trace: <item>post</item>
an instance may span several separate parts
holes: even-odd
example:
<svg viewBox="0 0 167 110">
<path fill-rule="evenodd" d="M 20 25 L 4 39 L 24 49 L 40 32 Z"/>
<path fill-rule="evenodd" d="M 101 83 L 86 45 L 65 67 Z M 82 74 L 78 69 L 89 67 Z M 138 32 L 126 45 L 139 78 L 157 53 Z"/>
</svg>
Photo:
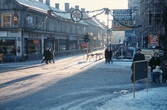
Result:
<svg viewBox="0 0 167 110">
<path fill-rule="evenodd" d="M 166 7 L 164 14 L 164 19 L 163 17 L 165 24 L 165 30 L 164 43 L 164 60 L 167 60 L 167 9 Z"/>
<path fill-rule="evenodd" d="M 107 14 L 107 47 L 109 43 L 108 40 L 108 33 L 109 35 L 108 31 L 109 27 L 108 29 L 109 21 L 109 14 Z"/>
<path fill-rule="evenodd" d="M 87 56 L 88 54 L 88 41 L 87 43 Z"/>
<path fill-rule="evenodd" d="M 36 45 L 37 53 L 37 63 L 38 61 L 38 44 Z"/>
</svg>

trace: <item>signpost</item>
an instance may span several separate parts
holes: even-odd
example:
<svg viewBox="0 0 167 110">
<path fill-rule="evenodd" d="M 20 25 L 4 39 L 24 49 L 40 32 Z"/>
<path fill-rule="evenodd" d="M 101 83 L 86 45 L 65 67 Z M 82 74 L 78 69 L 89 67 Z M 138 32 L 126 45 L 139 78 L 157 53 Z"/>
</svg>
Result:
<svg viewBox="0 0 167 110">
<path fill-rule="evenodd" d="M 133 79 L 132 79 L 134 83 L 133 91 L 134 95 L 133 95 L 135 99 L 135 81 L 138 81 L 142 79 L 146 79 L 146 88 L 148 93 L 148 61 L 146 60 L 142 60 L 140 61 L 135 61 L 133 64 L 133 76 L 132 74 L 133 78 L 132 76 Z"/>
<path fill-rule="evenodd" d="M 37 51 L 36 49 L 37 53 L 36 54 L 37 58 L 37 63 L 38 61 L 38 46 L 37 46 L 39 42 L 40 41 L 36 38 L 34 39 L 34 43 L 36 46 Z"/>
</svg>

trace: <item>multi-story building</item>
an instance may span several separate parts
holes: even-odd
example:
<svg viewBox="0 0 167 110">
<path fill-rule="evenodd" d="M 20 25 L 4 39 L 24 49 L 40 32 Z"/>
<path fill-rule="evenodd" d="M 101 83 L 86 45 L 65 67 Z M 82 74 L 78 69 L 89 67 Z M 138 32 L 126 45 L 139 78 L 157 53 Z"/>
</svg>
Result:
<svg viewBox="0 0 167 110">
<path fill-rule="evenodd" d="M 83 37 L 86 33 L 93 32 L 93 35 L 98 35 L 94 37 L 97 37 L 102 35 L 97 33 L 101 32 L 98 30 L 94 31 L 87 28 L 91 25 L 81 20 L 80 22 L 73 22 L 71 19 L 70 13 L 68 13 L 64 14 L 65 11 L 59 10 L 58 8 L 50 6 L 50 0 L 38 0 L 40 1 L 34 0 L 0 0 L 0 53 L 3 53 L 3 60 L 6 61 L 17 61 L 24 55 L 29 56 L 26 58 L 31 59 L 33 59 L 38 57 L 41 58 L 44 51 L 45 47 L 49 47 L 53 49 L 57 54 L 69 51 L 75 52 L 81 50 L 81 44 L 83 41 Z M 54 12 L 58 12 L 55 17 L 53 13 L 51 13 L 47 10 L 51 10 Z M 99 27 L 101 28 L 96 28 L 102 30 L 103 28 Z M 95 45 L 97 46 L 101 46 L 100 43 L 99 45 Z"/>
<path fill-rule="evenodd" d="M 132 11 L 132 18 L 134 26 L 135 28 L 136 24 L 136 18 L 137 20 L 136 16 L 137 18 L 136 14 L 137 16 L 138 4 L 139 0 L 128 0 L 128 9 L 131 9 Z M 136 46 L 137 43 L 136 40 L 135 30 L 137 29 L 133 28 L 133 30 L 129 30 L 129 32 L 128 30 L 129 34 L 127 33 L 128 35 L 129 36 L 125 36 L 130 47 L 131 46 Z M 126 35 L 126 31 L 125 34 Z"/>
<path fill-rule="evenodd" d="M 167 45 L 167 39 L 166 37 L 167 33 L 165 33 L 165 25 L 166 24 L 165 19 L 165 14 L 167 7 L 167 1 L 165 0 L 139 0 L 138 5 L 136 20 L 137 25 L 142 25 L 142 27 L 138 28 L 136 28 L 136 32 L 137 42 L 139 42 L 139 46 L 141 47 L 148 48 L 154 48 L 156 47 L 161 49 L 166 49 Z M 152 41 L 156 39 L 158 39 L 154 42 Z M 165 51 L 167 50 L 163 50 Z"/>
<path fill-rule="evenodd" d="M 138 38 L 138 40 L 140 43 L 141 41 L 140 46 L 150 48 L 152 48 L 152 46 L 162 46 L 162 48 L 164 43 L 163 40 L 165 36 L 165 26 L 163 22 L 163 16 L 167 2 L 166 0 L 139 0 L 139 4 L 137 12 L 137 22 L 135 23 L 143 25 L 142 26 L 142 27 L 136 29 L 136 34 Z M 148 39 L 149 35 L 158 35 L 159 37 L 159 45 L 150 45 L 148 41 Z"/>
</svg>

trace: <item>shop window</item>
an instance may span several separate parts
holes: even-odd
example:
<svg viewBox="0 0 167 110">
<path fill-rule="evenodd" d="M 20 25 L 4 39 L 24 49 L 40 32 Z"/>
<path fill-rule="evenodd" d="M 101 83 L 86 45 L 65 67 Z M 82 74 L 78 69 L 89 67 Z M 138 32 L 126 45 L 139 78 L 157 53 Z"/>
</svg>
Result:
<svg viewBox="0 0 167 110">
<path fill-rule="evenodd" d="M 27 40 L 26 43 L 26 53 L 29 54 L 36 54 L 37 50 L 39 54 L 40 52 L 41 54 L 41 44 L 40 40 L 38 45 L 36 45 L 34 44 L 34 40 Z"/>
<path fill-rule="evenodd" d="M 69 50 L 73 50 L 77 49 L 77 42 L 75 41 L 69 41 Z"/>
<path fill-rule="evenodd" d="M 1 20 L 2 18 L 1 23 L 1 27 L 11 27 L 11 14 L 7 13 L 5 13 L 1 15 Z"/>
<path fill-rule="evenodd" d="M 64 51 L 68 49 L 66 48 L 67 44 L 67 41 L 62 39 L 60 41 L 60 48 L 59 46 L 60 50 L 60 51 Z"/>
<path fill-rule="evenodd" d="M 16 49 L 15 44 L 15 40 L 3 39 L 1 39 L 0 42 L 0 53 L 2 53 L 4 55 L 16 55 Z"/>
</svg>

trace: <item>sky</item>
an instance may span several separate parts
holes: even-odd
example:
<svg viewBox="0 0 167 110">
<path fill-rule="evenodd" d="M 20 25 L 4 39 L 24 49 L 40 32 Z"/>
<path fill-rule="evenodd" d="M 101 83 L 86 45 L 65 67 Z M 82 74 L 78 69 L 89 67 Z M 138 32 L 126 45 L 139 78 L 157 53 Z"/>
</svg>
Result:
<svg viewBox="0 0 167 110">
<path fill-rule="evenodd" d="M 77 4 L 79 7 L 79 9 L 84 8 L 85 8 L 86 11 L 91 11 L 100 9 L 104 8 L 115 9 L 127 9 L 128 7 L 128 0 L 50 0 L 50 5 L 54 7 L 55 7 L 55 3 L 59 3 L 59 9 L 64 10 L 65 10 L 64 5 L 65 3 L 69 3 L 71 8 L 72 7 L 74 8 Z M 98 20 L 99 18 L 100 20 L 101 21 L 107 22 L 107 16 L 104 14 L 97 16 Z M 112 17 L 109 17 L 109 19 L 112 19 Z"/>
</svg>

